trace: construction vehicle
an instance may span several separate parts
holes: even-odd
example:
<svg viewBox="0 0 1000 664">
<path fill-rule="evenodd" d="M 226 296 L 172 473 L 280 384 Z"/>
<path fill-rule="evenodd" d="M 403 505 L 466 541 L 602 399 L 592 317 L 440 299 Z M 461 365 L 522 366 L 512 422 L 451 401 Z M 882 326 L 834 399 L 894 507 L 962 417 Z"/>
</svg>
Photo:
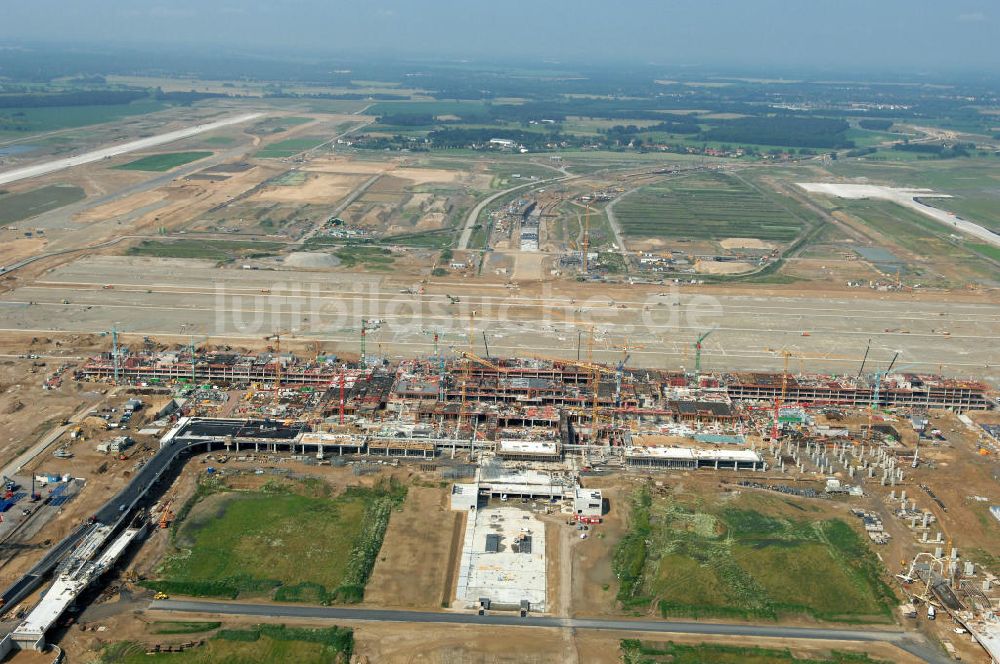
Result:
<svg viewBox="0 0 1000 664">
<path fill-rule="evenodd" d="M 164 600 L 169 599 L 169 595 L 161 591 L 157 592 L 154 596 L 154 600 Z"/>
</svg>

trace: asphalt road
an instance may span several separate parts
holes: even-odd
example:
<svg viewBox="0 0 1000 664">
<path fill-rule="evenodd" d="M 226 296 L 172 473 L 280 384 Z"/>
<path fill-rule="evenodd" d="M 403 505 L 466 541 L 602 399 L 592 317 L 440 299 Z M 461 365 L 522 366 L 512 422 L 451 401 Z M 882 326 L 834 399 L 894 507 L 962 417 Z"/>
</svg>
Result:
<svg viewBox="0 0 1000 664">
<path fill-rule="evenodd" d="M 901 631 L 830 628 L 816 628 L 666 621 L 589 618 L 564 618 L 545 616 L 531 616 L 524 618 L 509 614 L 479 615 L 468 613 L 392 610 L 222 602 L 168 599 L 151 602 L 150 610 L 277 618 L 293 618 L 341 621 L 365 621 L 410 623 L 465 624 L 497 626 L 585 629 L 650 633 L 661 633 L 862 642 L 887 642 L 929 662 L 945 662 L 949 661 L 927 646 L 921 636 Z"/>
<path fill-rule="evenodd" d="M 114 524 L 128 515 L 131 508 L 158 478 L 188 446 L 183 444 L 176 444 L 162 449 L 149 460 L 133 477 L 129 484 L 110 500 L 93 515 L 99 523 Z M 47 552 L 45 556 L 25 574 L 0 594 L 3 604 L 9 606 L 21 600 L 37 586 L 81 540 L 91 529 L 90 525 L 82 524 Z M 126 511 L 121 510 L 122 505 L 126 506 Z"/>
<path fill-rule="evenodd" d="M 485 207 L 501 197 L 519 190 L 531 187 L 532 190 L 554 182 L 577 178 L 582 176 L 576 175 L 567 175 L 565 176 L 542 180 L 533 181 L 522 184 L 503 190 L 491 195 L 476 205 L 469 214 L 466 219 L 459 241 L 457 250 L 467 250 L 475 226 L 481 213 Z"/>
</svg>

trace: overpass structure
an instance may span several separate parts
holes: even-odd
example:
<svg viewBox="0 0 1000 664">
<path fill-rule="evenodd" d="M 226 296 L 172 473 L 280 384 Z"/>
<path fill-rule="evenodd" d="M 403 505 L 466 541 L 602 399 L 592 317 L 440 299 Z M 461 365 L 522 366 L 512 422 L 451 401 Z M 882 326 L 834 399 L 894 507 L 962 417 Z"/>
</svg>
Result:
<svg viewBox="0 0 1000 664">
<path fill-rule="evenodd" d="M 27 617 L 9 636 L 18 648 L 44 650 L 46 633 L 66 610 L 90 585 L 112 567 L 131 544 L 145 534 L 148 524 L 145 511 L 140 509 L 126 529 L 116 537 L 112 538 L 113 526 L 94 524 L 71 554 L 58 565 L 56 579 Z"/>
<path fill-rule="evenodd" d="M 202 420 L 182 417 L 161 439 L 160 448 L 121 491 L 105 503 L 98 512 L 76 528 L 53 548 L 25 574 L 1 593 L 2 606 L 11 606 L 25 599 L 41 586 L 52 573 L 56 571 L 56 579 L 30 611 L 26 620 L 11 633 L 0 639 L 0 657 L 13 648 L 26 647 L 42 650 L 45 646 L 45 634 L 79 595 L 111 568 L 128 546 L 146 534 L 145 513 L 137 508 L 161 479 L 179 460 L 195 451 L 210 450 L 237 440 L 246 445 L 273 447 L 279 442 L 288 442 L 300 438 L 306 426 L 250 420 Z"/>
</svg>

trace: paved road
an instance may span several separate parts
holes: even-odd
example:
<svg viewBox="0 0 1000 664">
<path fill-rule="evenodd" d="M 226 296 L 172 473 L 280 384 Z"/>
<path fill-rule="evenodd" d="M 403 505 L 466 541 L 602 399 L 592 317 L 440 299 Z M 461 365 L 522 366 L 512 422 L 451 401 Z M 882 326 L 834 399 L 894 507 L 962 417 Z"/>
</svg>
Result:
<svg viewBox="0 0 1000 664">
<path fill-rule="evenodd" d="M 160 450 L 134 475 L 129 483 L 93 515 L 99 524 L 120 524 L 126 518 L 130 518 L 130 510 L 172 463 L 188 448 L 191 444 L 175 444 Z M 9 606 L 20 601 L 34 590 L 42 581 L 96 524 L 83 523 L 57 544 L 52 547 L 41 560 L 0 595 L 4 605 Z"/>
<path fill-rule="evenodd" d="M 636 187 L 623 193 L 608 203 L 605 207 L 605 213 L 610 227 L 614 236 L 620 252 L 625 253 L 627 250 L 623 235 L 617 220 L 614 214 L 614 207 L 621 199 L 636 191 L 642 187 Z"/>
<path fill-rule="evenodd" d="M 492 195 L 482 201 L 474 207 L 467 217 L 462 233 L 459 240 L 458 250 L 467 250 L 471 237 L 472 233 L 480 215 L 485 207 L 499 198 L 518 190 L 530 187 L 535 188 L 554 182 L 581 177 L 578 175 L 567 175 L 560 177 L 538 181 L 532 181 L 503 190 Z"/>
<path fill-rule="evenodd" d="M 183 139 L 205 132 L 231 125 L 245 122 L 261 117 L 263 113 L 250 113 L 196 126 L 170 132 L 88 152 L 83 154 L 33 165 L 0 173 L 0 184 L 5 184 L 42 175 L 143 149 L 153 147 Z"/>
<path fill-rule="evenodd" d="M 161 600 L 150 603 L 150 610 L 278 618 L 318 619 L 340 621 L 363 621 L 413 623 L 466 624 L 496 626 L 559 628 L 655 633 L 667 633 L 842 641 L 891 643 L 929 662 L 946 662 L 947 660 L 928 647 L 920 636 L 900 631 L 829 628 L 814 628 L 670 621 L 575 618 L 563 618 L 544 616 L 532 616 L 524 618 L 509 614 L 497 614 L 482 616 L 466 613 L 350 608 L 201 601 L 197 600 Z"/>
</svg>

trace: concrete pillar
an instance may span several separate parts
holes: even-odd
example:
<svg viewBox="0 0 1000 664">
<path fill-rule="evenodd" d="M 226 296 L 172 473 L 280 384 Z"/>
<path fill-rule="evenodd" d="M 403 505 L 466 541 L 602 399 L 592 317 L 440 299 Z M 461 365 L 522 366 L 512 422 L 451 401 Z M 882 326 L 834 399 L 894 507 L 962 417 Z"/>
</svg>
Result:
<svg viewBox="0 0 1000 664">
<path fill-rule="evenodd" d="M 943 553 L 943 548 L 939 546 L 936 546 L 934 552 L 934 557 L 939 559 L 942 557 Z"/>
<path fill-rule="evenodd" d="M 929 517 L 929 513 L 925 511 L 923 515 L 922 522 L 922 527 L 927 529 L 928 525 Z"/>
</svg>

